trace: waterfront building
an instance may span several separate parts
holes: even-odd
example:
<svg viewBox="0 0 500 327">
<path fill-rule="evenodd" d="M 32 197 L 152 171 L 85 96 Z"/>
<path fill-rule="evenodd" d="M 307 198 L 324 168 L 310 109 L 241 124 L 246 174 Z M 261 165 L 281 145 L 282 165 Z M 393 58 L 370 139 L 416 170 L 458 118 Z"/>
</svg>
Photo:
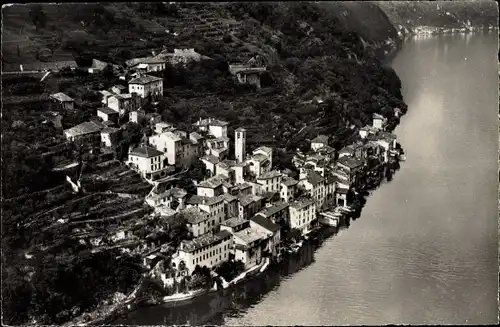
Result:
<svg viewBox="0 0 500 327">
<path fill-rule="evenodd" d="M 286 177 L 281 180 L 280 187 L 280 197 L 283 201 L 288 202 L 289 202 L 294 198 L 296 193 L 297 193 L 298 185 L 299 181 L 296 180 L 290 177 Z"/>
<path fill-rule="evenodd" d="M 336 200 L 336 205 L 345 207 L 348 206 L 347 200 L 347 196 L 349 189 L 345 187 L 341 186 L 343 187 L 337 187 L 336 190 L 335 194 Z"/>
<path fill-rule="evenodd" d="M 285 202 L 279 202 L 267 205 L 265 208 L 258 212 L 255 216 L 259 215 L 280 226 L 289 225 L 289 203 Z"/>
<path fill-rule="evenodd" d="M 326 198 L 325 178 L 315 171 L 310 171 L 305 178 L 300 180 L 299 186 L 304 188 L 304 189 L 312 198 L 315 202 L 319 209 L 324 203 Z"/>
<path fill-rule="evenodd" d="M 311 199 L 306 198 L 302 198 L 291 203 L 289 209 L 290 207 L 290 228 L 300 230 L 304 234 L 310 231 L 313 227 L 312 223 L 316 218 L 316 206 L 315 202 Z"/>
<path fill-rule="evenodd" d="M 352 185 L 357 182 L 356 181 L 356 177 L 358 173 L 362 168 L 364 164 L 360 161 L 354 158 L 346 157 L 341 157 L 337 162 L 337 168 L 346 172 L 349 178 L 349 182 L 351 186 Z"/>
<path fill-rule="evenodd" d="M 215 267 L 229 260 L 229 255 L 233 246 L 233 236 L 227 230 L 223 230 L 217 233 L 209 233 L 188 241 L 183 240 L 180 244 L 178 252 L 173 256 L 172 261 L 176 267 L 180 266 L 181 262 L 183 262 L 190 276 L 198 265 L 201 267 L 205 266 L 210 269 Z"/>
<path fill-rule="evenodd" d="M 272 234 L 250 226 L 249 227 L 233 233 L 234 249 L 234 260 L 240 260 L 244 263 L 246 270 L 260 264 L 262 259 L 262 253 L 266 248 L 268 238 L 272 238 Z"/>
<path fill-rule="evenodd" d="M 267 243 L 264 247 L 264 252 L 270 254 L 268 255 L 276 256 L 278 252 L 277 249 L 280 243 L 281 239 L 281 226 L 272 222 L 272 221 L 262 215 L 258 214 L 250 219 L 250 226 L 255 229 L 272 236 L 267 238 Z M 288 205 L 286 210 L 288 213 Z"/>
</svg>

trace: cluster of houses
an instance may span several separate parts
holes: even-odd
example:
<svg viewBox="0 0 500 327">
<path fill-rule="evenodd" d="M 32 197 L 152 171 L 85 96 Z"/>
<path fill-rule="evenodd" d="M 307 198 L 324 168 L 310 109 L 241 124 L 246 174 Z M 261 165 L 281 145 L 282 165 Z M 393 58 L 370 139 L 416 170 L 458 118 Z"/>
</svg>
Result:
<svg viewBox="0 0 500 327">
<path fill-rule="evenodd" d="M 135 75 L 128 83 L 128 87 L 117 85 L 108 90 L 102 90 L 102 107 L 97 110 L 97 118 L 63 131 L 70 142 L 94 142 L 103 147 L 113 147 L 114 135 L 120 130 L 116 126 L 121 118 L 128 116 L 128 121 L 137 122 L 144 118 L 149 119 L 153 127 L 153 134 L 137 146 L 130 147 L 125 164 L 155 186 L 168 179 L 177 168 L 188 168 L 198 159 L 204 164 L 209 175 L 204 181 L 196 181 L 196 194 L 189 194 L 184 190 L 173 186 L 160 194 L 155 187 L 144 201 L 154 209 L 155 214 L 170 220 L 182 217 L 193 239 L 183 241 L 172 259 L 172 264 L 190 275 L 198 265 L 213 268 L 230 259 L 241 260 L 247 269 L 260 264 L 264 258 L 274 256 L 278 253 L 283 229 L 296 230 L 303 235 L 308 234 L 317 224 L 317 214 L 332 207 L 348 207 L 348 191 L 356 186 L 368 158 L 375 158 L 382 162 L 388 162 L 391 155 L 395 154 L 396 139 L 394 135 L 384 130 L 386 118 L 374 113 L 372 125 L 359 130 L 361 141 L 337 151 L 329 145 L 332 141 L 328 136 L 319 135 L 311 141 L 309 153 L 303 153 L 297 150 L 292 162 L 300 172 L 297 180 L 291 171 L 281 171 L 273 168 L 273 149 L 266 146 L 259 147 L 250 152 L 246 145 L 247 131 L 241 127 L 234 130 L 234 154 L 229 154 L 231 140 L 228 136 L 228 122 L 214 118 L 201 119 L 193 124 L 193 132 L 189 133 L 178 129 L 172 124 L 162 121 L 158 115 L 148 115 L 140 108 L 144 103 L 162 97 L 164 80 L 146 73 L 164 70 L 166 63 L 184 64 L 191 60 L 200 60 L 204 57 L 187 48 L 170 54 L 164 51 L 150 57 L 134 59 L 126 63 Z M 260 75 L 267 69 L 254 57 L 250 62 L 244 65 L 230 65 L 230 71 L 240 83 L 249 83 L 260 87 Z M 64 108 L 70 109 L 74 100 L 59 92 L 51 97 Z"/>
<path fill-rule="evenodd" d="M 175 49 L 172 54 L 164 50 L 157 54 L 153 52 L 152 56 L 132 59 L 126 62 L 127 70 L 132 78 L 127 82 L 128 86 L 122 85 L 116 85 L 108 90 L 98 90 L 102 97 L 101 105 L 96 111 L 96 116 L 91 120 L 65 130 L 64 134 L 68 141 L 77 142 L 87 142 L 107 147 L 112 146 L 112 135 L 120 130 L 117 127 L 121 118 L 128 115 L 128 121 L 138 123 L 144 119 L 153 124 L 162 122 L 159 114 L 151 113 L 147 114 L 141 108 L 145 103 L 159 100 L 163 95 L 163 79 L 147 73 L 163 71 L 168 63 L 174 65 L 184 65 L 191 61 L 198 61 L 208 58 L 191 49 Z M 206 120 L 198 122 L 201 132 L 209 128 L 214 131 L 211 138 L 202 140 L 200 135 L 192 132 L 188 137 L 185 133 L 176 130 L 172 126 L 158 127 L 164 129 L 149 141 L 157 150 L 168 154 L 168 165 L 175 165 L 179 162 L 190 163 L 190 158 L 200 154 L 202 143 L 206 143 L 209 148 L 208 154 L 210 158 L 227 156 L 228 147 L 227 128 L 226 123 L 215 120 L 209 122 Z M 251 84 L 261 88 L 260 76 L 266 69 L 260 57 L 256 56 L 245 64 L 230 65 L 230 71 L 238 82 L 244 84 Z M 75 100 L 60 91 L 50 97 L 62 111 L 73 110 L 75 105 Z M 91 74 L 101 71 L 109 64 L 95 59 L 88 70 Z M 163 168 L 158 165 L 150 169 L 146 174 L 155 176 L 160 175 Z M 171 148 L 175 148 L 179 152 L 166 151 Z M 137 166 L 133 158 L 129 161 Z"/>
<path fill-rule="evenodd" d="M 347 192 L 356 184 L 368 157 L 376 158 L 382 163 L 387 161 L 395 146 L 395 137 L 390 133 L 384 131 L 385 118 L 374 114 L 372 126 L 366 128 L 369 133 L 359 132 L 363 141 L 348 146 L 337 153 L 329 144 L 328 136 L 320 135 L 311 141 L 311 151 L 306 154 L 298 152 L 294 157 L 294 164 L 300 171 L 299 178 L 294 180 L 291 173 L 273 169 L 273 149 L 264 146 L 247 153 L 246 146 L 246 129 L 239 127 L 234 132 L 234 159 L 229 159 L 229 139 L 227 135 L 228 124 L 218 119 L 209 118 L 195 123 L 197 130 L 188 136 L 167 123 L 157 123 L 156 134 L 150 138 L 151 160 L 146 164 L 154 166 L 163 161 L 171 165 L 185 165 L 187 161 L 200 160 L 204 163 L 210 176 L 206 179 L 197 183 L 197 194 L 189 194 L 184 190 L 173 187 L 158 195 L 154 190 L 146 197 L 146 203 L 155 208 L 156 213 L 171 219 L 181 215 L 194 239 L 183 241 L 172 259 L 173 265 L 192 273 L 197 265 L 213 268 L 230 259 L 241 260 L 247 269 L 260 264 L 265 257 L 271 257 L 278 254 L 283 228 L 298 230 L 304 235 L 310 232 L 317 222 L 317 213 L 335 206 L 348 206 Z M 186 151 L 193 146 L 194 151 Z"/>
</svg>

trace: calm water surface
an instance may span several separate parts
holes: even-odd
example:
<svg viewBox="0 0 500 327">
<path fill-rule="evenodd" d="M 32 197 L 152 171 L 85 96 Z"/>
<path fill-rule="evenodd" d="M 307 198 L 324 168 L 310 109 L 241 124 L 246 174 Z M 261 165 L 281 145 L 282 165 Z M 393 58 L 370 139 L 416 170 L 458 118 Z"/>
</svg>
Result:
<svg viewBox="0 0 500 327">
<path fill-rule="evenodd" d="M 185 324 L 274 325 L 405 324 L 481 324 L 497 322 L 498 267 L 497 254 L 497 112 L 498 106 L 497 33 L 478 34 L 471 35 L 426 37 L 409 39 L 392 63 L 403 83 L 403 96 L 410 109 L 395 132 L 407 153 L 407 160 L 396 174 L 392 182 L 383 185 L 369 198 L 360 218 L 352 222 L 348 228 L 328 239 L 317 250 L 314 245 L 304 248 L 300 260 L 292 260 L 279 270 L 270 271 L 256 280 L 219 295 L 208 295 L 190 304 L 175 308 L 155 307 L 141 309 L 114 323 L 124 324 Z"/>
</svg>

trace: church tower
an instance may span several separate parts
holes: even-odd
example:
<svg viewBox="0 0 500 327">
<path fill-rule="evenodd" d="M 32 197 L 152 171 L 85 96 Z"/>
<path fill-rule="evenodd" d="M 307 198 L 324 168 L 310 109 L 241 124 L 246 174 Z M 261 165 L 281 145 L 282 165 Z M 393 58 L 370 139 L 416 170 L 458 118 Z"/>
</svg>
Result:
<svg viewBox="0 0 500 327">
<path fill-rule="evenodd" d="M 240 163 L 244 161 L 246 157 L 246 131 L 245 129 L 240 127 L 241 128 L 236 129 L 235 132 L 235 157 L 238 163 Z"/>
</svg>

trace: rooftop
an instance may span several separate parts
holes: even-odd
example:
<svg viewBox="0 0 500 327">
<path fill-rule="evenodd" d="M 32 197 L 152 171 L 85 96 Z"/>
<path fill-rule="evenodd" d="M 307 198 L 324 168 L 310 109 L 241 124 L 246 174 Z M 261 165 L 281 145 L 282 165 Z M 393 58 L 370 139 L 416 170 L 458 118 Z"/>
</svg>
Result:
<svg viewBox="0 0 500 327">
<path fill-rule="evenodd" d="M 311 139 L 311 143 L 317 143 L 328 144 L 329 137 L 325 135 L 318 135 L 317 137 L 312 140 Z"/>
<path fill-rule="evenodd" d="M 142 75 L 144 76 L 136 77 L 129 81 L 129 84 L 148 84 L 157 81 L 161 81 L 164 79 L 155 76 L 147 75 Z"/>
<path fill-rule="evenodd" d="M 232 195 L 228 193 L 225 193 L 220 196 L 223 197 L 224 201 L 231 202 L 237 200 L 237 197 Z"/>
<path fill-rule="evenodd" d="M 96 133 L 102 130 L 102 127 L 96 123 L 91 121 L 87 122 L 85 122 L 68 129 L 64 131 L 66 135 L 67 134 L 68 134 L 72 136 L 79 136 L 94 133 Z"/>
<path fill-rule="evenodd" d="M 198 187 L 209 188 L 216 188 L 222 185 L 223 181 L 225 181 L 227 178 L 223 175 L 216 175 L 212 177 L 199 183 L 198 186 Z"/>
<path fill-rule="evenodd" d="M 277 178 L 282 176 L 281 172 L 276 170 L 271 170 L 273 171 L 266 172 L 257 177 L 257 180 L 270 179 Z"/>
<path fill-rule="evenodd" d="M 285 210 L 289 207 L 289 203 L 285 202 L 280 202 L 268 207 L 267 207 L 259 212 L 257 213 L 260 214 L 267 218 L 272 216 L 277 213 L 283 210 Z"/>
<path fill-rule="evenodd" d="M 210 234 L 205 234 L 192 240 L 188 241 L 182 241 L 181 250 L 187 252 L 191 252 L 209 245 L 221 240 L 227 237 L 231 237 L 231 233 L 227 231 L 223 230 L 215 234 L 209 233 Z"/>
<path fill-rule="evenodd" d="M 351 169 L 359 167 L 363 165 L 364 164 L 360 161 L 354 158 L 346 157 L 340 157 L 342 158 L 338 159 L 338 163 L 340 163 L 345 166 L 346 166 Z"/>
<path fill-rule="evenodd" d="M 256 154 L 254 155 L 253 155 L 251 159 L 259 162 L 262 162 L 268 159 L 269 158 L 265 155 L 261 154 Z"/>
<path fill-rule="evenodd" d="M 226 226 L 232 228 L 239 226 L 248 222 L 248 220 L 237 217 L 233 217 L 222 222 L 221 225 Z"/>
<path fill-rule="evenodd" d="M 112 96 L 115 94 L 111 92 L 106 90 L 101 90 L 97 92 L 101 93 L 103 96 Z"/>
<path fill-rule="evenodd" d="M 290 207 L 295 209 L 299 210 L 309 205 L 314 204 L 314 200 L 307 198 L 303 198 L 295 201 L 290 204 Z"/>
<path fill-rule="evenodd" d="M 223 201 L 224 199 L 223 195 L 220 195 L 216 197 L 209 197 L 196 195 L 192 195 L 186 200 L 186 204 L 197 205 L 206 205 L 210 206 Z"/>
<path fill-rule="evenodd" d="M 101 130 L 101 134 L 111 134 L 119 131 L 121 129 L 110 127 L 105 127 L 105 128 Z"/>
<path fill-rule="evenodd" d="M 342 187 L 338 187 L 337 189 L 336 187 L 336 192 L 340 194 L 347 194 L 349 190 L 346 188 Z"/>
<path fill-rule="evenodd" d="M 215 165 L 216 164 L 219 162 L 219 158 L 211 154 L 207 155 L 201 158 L 201 159 L 211 163 Z"/>
<path fill-rule="evenodd" d="M 156 149 L 152 147 L 146 145 L 142 145 L 129 150 L 129 154 L 141 157 L 150 158 L 158 156 L 163 155 L 163 152 L 159 151 Z"/>
<path fill-rule="evenodd" d="M 197 207 L 191 207 L 186 209 L 179 211 L 189 224 L 198 224 L 209 219 L 209 214 L 201 210 Z"/>
<path fill-rule="evenodd" d="M 254 202 L 256 202 L 262 200 L 262 197 L 256 195 L 251 194 L 247 195 L 238 196 L 239 203 L 243 206 L 246 206 Z"/>
<path fill-rule="evenodd" d="M 288 187 L 295 185 L 297 185 L 299 183 L 298 181 L 294 179 L 289 177 L 286 177 L 282 179 L 281 183 L 287 186 Z"/>
<path fill-rule="evenodd" d="M 250 220 L 258 224 L 268 230 L 274 233 L 280 229 L 280 226 L 276 224 L 275 225 L 272 221 L 265 217 L 260 214 L 258 214 L 251 218 L 250 219 Z"/>
<path fill-rule="evenodd" d="M 50 97 L 61 102 L 68 102 L 75 101 L 72 98 L 65 94 L 61 92 L 53 94 Z"/>
<path fill-rule="evenodd" d="M 307 181 L 314 186 L 322 182 L 324 182 L 325 179 L 318 173 L 314 171 L 312 171 L 307 174 Z"/>
<path fill-rule="evenodd" d="M 385 120 L 385 117 L 377 113 L 374 113 L 373 115 L 373 119 L 380 119 Z"/>
<path fill-rule="evenodd" d="M 246 129 L 241 127 L 240 127 L 236 129 L 235 132 L 246 132 Z"/>
<path fill-rule="evenodd" d="M 268 238 L 268 234 L 252 228 L 246 228 L 242 230 L 235 233 L 234 234 L 235 237 L 237 237 L 247 244 L 260 240 Z"/>
<path fill-rule="evenodd" d="M 212 118 L 209 118 L 198 121 L 193 125 L 200 126 L 227 126 L 228 124 L 228 122 Z"/>
<path fill-rule="evenodd" d="M 272 148 L 264 146 L 262 146 L 257 148 L 252 152 L 255 153 L 258 151 L 262 151 L 269 155 L 270 154 L 272 153 Z"/>
<path fill-rule="evenodd" d="M 97 109 L 97 110 L 102 112 L 108 115 L 114 114 L 118 114 L 118 112 L 114 110 L 109 107 L 104 107 Z"/>
</svg>

